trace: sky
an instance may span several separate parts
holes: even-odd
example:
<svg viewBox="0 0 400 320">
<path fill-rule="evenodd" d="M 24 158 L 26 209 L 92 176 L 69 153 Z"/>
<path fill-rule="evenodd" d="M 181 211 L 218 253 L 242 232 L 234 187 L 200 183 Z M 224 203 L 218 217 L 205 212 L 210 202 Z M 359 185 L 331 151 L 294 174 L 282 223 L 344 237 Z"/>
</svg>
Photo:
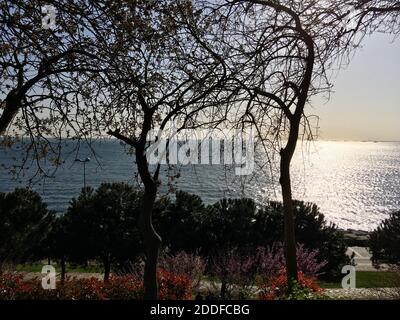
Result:
<svg viewBox="0 0 400 320">
<path fill-rule="evenodd" d="M 400 38 L 393 39 L 393 36 L 382 34 L 375 34 L 364 40 L 363 46 L 356 54 L 346 69 L 340 70 L 338 75 L 333 80 L 334 87 L 329 102 L 322 98 L 316 98 L 312 100 L 313 107 L 312 112 L 319 116 L 319 140 L 386 141 L 400 141 Z"/>
</svg>

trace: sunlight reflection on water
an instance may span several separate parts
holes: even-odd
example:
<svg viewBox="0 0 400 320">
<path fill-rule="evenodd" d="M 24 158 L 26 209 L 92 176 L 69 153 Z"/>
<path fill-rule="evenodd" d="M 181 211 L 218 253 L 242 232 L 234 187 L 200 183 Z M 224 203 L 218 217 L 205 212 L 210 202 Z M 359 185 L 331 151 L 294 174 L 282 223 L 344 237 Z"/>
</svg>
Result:
<svg viewBox="0 0 400 320">
<path fill-rule="evenodd" d="M 366 230 L 372 229 L 393 210 L 400 209 L 400 143 L 346 142 L 335 142 L 320 141 L 307 145 L 299 145 L 293 160 L 292 171 L 292 182 L 294 198 L 301 200 L 315 202 L 330 221 L 337 223 L 339 227 Z M 233 170 L 222 165 L 199 165 L 182 167 L 180 178 L 174 182 L 177 188 L 200 195 L 206 203 L 211 203 L 225 196 L 232 197 L 246 196 L 254 198 L 258 202 L 262 203 L 269 199 L 280 199 L 280 191 L 278 180 L 277 159 L 275 159 L 271 174 L 270 168 L 257 169 L 251 177 L 235 177 Z M 95 187 L 104 181 L 122 181 L 134 183 L 134 166 L 131 156 L 127 155 L 122 147 L 114 141 L 106 140 L 95 144 L 95 149 L 98 154 L 99 164 L 92 160 L 87 166 L 87 184 Z M 54 178 L 42 181 L 32 187 L 41 193 L 51 208 L 61 212 L 65 211 L 70 199 L 78 195 L 83 183 L 83 167 L 74 161 L 74 156 L 70 155 L 59 169 Z M 0 168 L 0 191 L 10 191 L 18 185 L 26 185 L 29 169 L 25 176 L 14 180 L 6 170 Z M 0 150 L 0 163 L 12 164 L 12 156 L 19 156 L 14 152 Z M 83 145 L 79 151 L 78 157 L 85 157 L 91 154 Z M 165 171 L 161 193 L 167 194 Z M 265 155 L 259 154 L 258 159 L 266 160 Z"/>
</svg>

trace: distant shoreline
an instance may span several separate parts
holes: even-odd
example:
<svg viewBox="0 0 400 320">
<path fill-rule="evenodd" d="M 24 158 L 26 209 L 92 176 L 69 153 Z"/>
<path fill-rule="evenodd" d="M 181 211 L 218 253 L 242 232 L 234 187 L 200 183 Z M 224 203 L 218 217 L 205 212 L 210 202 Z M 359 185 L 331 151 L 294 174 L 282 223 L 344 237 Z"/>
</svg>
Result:
<svg viewBox="0 0 400 320">
<path fill-rule="evenodd" d="M 400 143 L 400 140 L 381 140 L 377 139 L 365 140 L 340 139 L 328 138 L 324 139 L 323 138 L 319 139 L 316 139 L 305 142 L 349 142 L 370 143 Z M 53 139 L 58 141 L 61 140 L 66 140 L 75 141 L 84 140 L 82 137 L 81 139 L 70 137 L 61 137 L 43 136 L 48 139 Z M 105 135 L 105 136 L 96 136 L 92 138 L 93 141 L 106 140 L 121 141 L 113 137 Z M 7 137 L 25 139 L 30 139 L 30 137 L 28 136 L 9 136 Z M 4 137 L 0 137 L 0 140 L 4 139 Z M 302 138 L 297 140 L 302 141 Z"/>
</svg>

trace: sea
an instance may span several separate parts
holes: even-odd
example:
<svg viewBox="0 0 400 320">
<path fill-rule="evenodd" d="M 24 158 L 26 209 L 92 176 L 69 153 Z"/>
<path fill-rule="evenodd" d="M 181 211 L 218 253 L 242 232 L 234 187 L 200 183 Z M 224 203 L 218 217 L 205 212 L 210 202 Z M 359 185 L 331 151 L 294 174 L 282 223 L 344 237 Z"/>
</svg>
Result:
<svg viewBox="0 0 400 320">
<path fill-rule="evenodd" d="M 311 141 L 313 142 L 299 142 L 291 167 L 293 196 L 295 199 L 316 203 L 328 221 L 336 224 L 339 228 L 371 231 L 393 211 L 400 210 L 400 142 Z M 62 141 L 61 162 L 56 167 L 52 161 L 27 158 L 18 143 L 10 148 L 0 147 L 0 192 L 9 192 L 18 187 L 29 186 L 39 192 L 50 208 L 61 214 L 66 211 L 72 198 L 77 197 L 84 185 L 95 188 L 104 182 L 124 182 L 134 185 L 139 185 L 133 152 L 118 141 L 110 139 L 102 139 L 94 142 L 89 146 L 84 143 L 77 144 L 74 140 Z M 253 198 L 260 206 L 270 200 L 281 200 L 279 181 L 279 156 L 276 151 L 257 151 L 254 170 L 248 175 L 237 175 L 235 169 L 239 166 L 234 164 L 213 164 L 161 165 L 161 176 L 160 196 L 173 195 L 176 190 L 181 190 L 199 195 L 207 205 L 226 197 L 236 198 L 241 197 Z M 38 162 L 46 175 L 38 173 Z M 88 162 L 80 162 L 75 159 L 84 160 L 90 158 Z"/>
</svg>

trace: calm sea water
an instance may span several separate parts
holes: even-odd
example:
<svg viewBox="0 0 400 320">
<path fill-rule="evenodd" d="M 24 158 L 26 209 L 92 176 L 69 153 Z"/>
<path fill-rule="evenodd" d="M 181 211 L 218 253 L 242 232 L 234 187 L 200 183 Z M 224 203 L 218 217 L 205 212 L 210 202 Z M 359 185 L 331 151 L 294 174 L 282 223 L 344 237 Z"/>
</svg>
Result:
<svg viewBox="0 0 400 320">
<path fill-rule="evenodd" d="M 364 230 L 371 230 L 392 211 L 400 208 L 400 143 L 346 142 L 331 142 L 319 141 L 311 144 L 299 146 L 293 159 L 292 174 L 294 198 L 302 200 L 315 202 L 328 219 L 342 228 L 350 228 Z M 53 177 L 36 181 L 32 187 L 40 193 L 51 208 L 59 212 L 65 211 L 71 199 L 78 195 L 83 185 L 83 164 L 74 161 L 75 158 L 84 158 L 88 156 L 93 159 L 86 165 L 86 184 L 95 187 L 103 182 L 122 181 L 135 184 L 137 180 L 133 157 L 127 153 L 125 148 L 115 141 L 103 140 L 93 144 L 97 159 L 95 160 L 89 149 L 83 144 L 78 151 L 72 152 L 74 145 L 72 141 L 66 141 L 63 150 L 63 164 L 58 168 Z M 271 159 L 271 165 L 263 168 L 257 167 L 251 176 L 243 177 L 235 176 L 233 166 L 215 165 L 200 165 L 182 166 L 168 173 L 166 167 L 162 167 L 162 181 L 161 194 L 171 193 L 171 187 L 200 195 L 205 203 L 212 203 L 224 197 L 236 197 L 245 196 L 254 198 L 260 204 L 269 199 L 280 199 L 280 191 L 278 179 L 277 159 Z M 0 167 L 0 191 L 11 191 L 17 186 L 26 185 L 35 172 L 34 162 L 31 167 L 16 176 L 11 175 L 8 170 Z M 17 146 L 9 150 L 0 149 L 0 164 L 12 165 L 22 158 Z M 178 172 L 180 176 L 169 183 L 167 177 Z M 265 164 L 266 154 L 260 153 L 256 158 Z"/>
</svg>

